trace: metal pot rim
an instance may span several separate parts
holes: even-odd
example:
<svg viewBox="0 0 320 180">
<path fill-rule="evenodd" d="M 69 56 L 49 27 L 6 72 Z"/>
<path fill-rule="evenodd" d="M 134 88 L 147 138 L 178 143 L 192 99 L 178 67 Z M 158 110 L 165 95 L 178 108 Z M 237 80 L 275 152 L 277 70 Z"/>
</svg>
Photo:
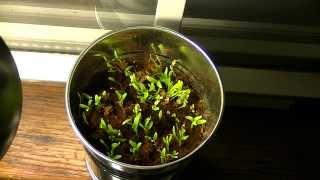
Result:
<svg viewBox="0 0 320 180">
<path fill-rule="evenodd" d="M 174 165 L 185 160 L 201 148 L 211 137 L 219 126 L 221 118 L 223 113 L 224 107 L 224 92 L 222 87 L 222 83 L 216 68 L 213 63 L 209 57 L 199 46 L 189 39 L 183 35 L 173 30 L 164 27 L 156 26 L 158 27 L 148 26 L 134 26 L 132 27 L 128 27 L 120 30 L 108 32 L 100 37 L 84 50 L 80 54 L 72 70 L 69 75 L 68 80 L 66 84 L 65 96 L 65 100 L 66 112 L 69 119 L 69 123 L 70 123 L 77 136 L 84 145 L 87 148 L 102 159 L 113 163 L 117 165 L 122 166 L 133 169 L 144 170 L 149 170 L 160 169 L 165 167 Z M 205 57 L 208 62 L 218 78 L 218 82 L 220 87 L 221 99 L 221 110 L 217 118 L 217 122 L 215 126 L 207 138 L 192 151 L 188 154 L 183 157 L 176 160 L 168 163 L 151 166 L 134 165 L 117 161 L 110 158 L 102 153 L 90 144 L 81 133 L 77 127 L 73 119 L 70 108 L 69 93 L 70 85 L 75 71 L 77 67 L 81 60 L 84 56 L 91 48 L 104 39 L 111 35 L 125 31 L 136 30 L 138 29 L 150 29 L 164 31 L 171 34 L 175 35 L 191 44 L 195 48 Z"/>
</svg>

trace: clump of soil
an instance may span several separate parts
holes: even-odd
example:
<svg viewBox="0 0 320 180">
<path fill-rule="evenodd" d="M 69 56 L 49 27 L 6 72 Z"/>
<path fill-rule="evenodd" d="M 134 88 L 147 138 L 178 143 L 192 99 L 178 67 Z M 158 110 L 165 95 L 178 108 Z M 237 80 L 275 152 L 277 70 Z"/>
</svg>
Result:
<svg viewBox="0 0 320 180">
<path fill-rule="evenodd" d="M 172 161 L 182 157 L 189 153 L 203 141 L 206 121 L 203 117 L 206 110 L 203 99 L 194 89 L 187 74 L 179 74 L 176 70 L 176 61 L 174 59 L 171 64 L 166 64 L 160 60 L 156 54 L 145 52 L 143 56 L 145 58 L 139 60 L 123 56 L 119 56 L 114 51 L 114 57 L 108 60 L 103 54 L 95 54 L 95 57 L 104 59 L 106 67 L 104 72 L 95 76 L 102 81 L 98 84 L 90 84 L 87 92 L 77 92 L 80 98 L 79 111 L 83 120 L 86 125 L 85 132 L 87 137 L 92 144 L 103 153 L 113 159 L 130 164 L 143 165 L 155 165 Z"/>
</svg>

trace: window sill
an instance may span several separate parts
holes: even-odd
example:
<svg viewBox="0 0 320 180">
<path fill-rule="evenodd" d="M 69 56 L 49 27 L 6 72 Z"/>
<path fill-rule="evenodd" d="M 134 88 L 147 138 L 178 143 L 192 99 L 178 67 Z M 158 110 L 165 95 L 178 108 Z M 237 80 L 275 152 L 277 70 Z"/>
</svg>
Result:
<svg viewBox="0 0 320 180">
<path fill-rule="evenodd" d="M 320 84 L 320 73 L 292 72 L 264 69 L 243 68 L 231 67 L 220 67 L 218 68 L 226 92 L 247 94 L 264 95 L 269 95 L 293 97 L 297 97 L 320 98 L 320 86 L 315 86 L 315 84 Z M 20 51 L 13 51 L 12 53 L 17 65 L 20 76 L 22 80 L 47 81 L 66 82 L 68 78 L 69 74 L 77 59 L 78 55 L 51 53 L 30 52 Z"/>
</svg>

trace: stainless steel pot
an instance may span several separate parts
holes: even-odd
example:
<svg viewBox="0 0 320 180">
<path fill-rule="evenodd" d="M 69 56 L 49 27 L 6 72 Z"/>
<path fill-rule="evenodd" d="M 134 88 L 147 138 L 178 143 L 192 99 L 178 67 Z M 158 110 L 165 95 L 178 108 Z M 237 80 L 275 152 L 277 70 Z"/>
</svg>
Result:
<svg viewBox="0 0 320 180">
<path fill-rule="evenodd" d="M 2 158 L 8 149 L 12 142 L 15 136 L 19 124 L 22 106 L 22 91 L 21 82 L 19 76 L 18 71 L 12 56 L 8 48 L 0 36 L 0 97 L 1 101 L 0 110 L 0 159 Z"/>
<path fill-rule="evenodd" d="M 223 109 L 224 99 L 222 85 L 217 71 L 211 60 L 205 52 L 196 44 L 184 36 L 170 29 L 159 27 L 146 27 L 145 26 L 128 28 L 118 31 L 108 33 L 99 38 L 81 53 L 70 75 L 67 83 L 65 97 L 67 114 L 73 129 L 88 153 L 87 163 L 88 169 L 93 178 L 104 179 L 169 179 L 184 166 L 193 154 L 199 150 L 215 132 L 219 124 Z M 112 56 L 113 48 L 122 54 L 130 55 L 131 54 L 135 56 L 149 48 L 151 43 L 157 46 L 161 44 L 159 51 L 162 57 L 171 57 L 182 60 L 178 65 L 179 69 L 190 76 L 201 94 L 207 102 L 209 108 L 212 113 L 208 121 L 206 133 L 206 139 L 196 148 L 186 156 L 175 161 L 164 164 L 152 166 L 145 166 L 133 165 L 113 160 L 102 153 L 89 143 L 84 134 L 82 118 L 79 114 L 77 92 L 83 92 L 86 87 L 90 84 L 95 74 L 102 72 L 105 67 L 102 61 L 92 57 L 90 54 L 95 51 L 103 51 Z M 171 59 L 167 58 L 169 64 Z"/>
</svg>

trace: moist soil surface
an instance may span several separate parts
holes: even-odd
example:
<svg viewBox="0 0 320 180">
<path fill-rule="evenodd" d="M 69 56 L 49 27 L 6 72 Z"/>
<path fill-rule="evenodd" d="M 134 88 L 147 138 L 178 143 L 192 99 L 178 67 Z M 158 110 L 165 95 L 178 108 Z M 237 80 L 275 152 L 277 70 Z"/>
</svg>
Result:
<svg viewBox="0 0 320 180">
<path fill-rule="evenodd" d="M 158 60 L 157 56 L 145 52 L 143 61 L 128 57 L 115 57 L 108 62 L 105 62 L 105 71 L 95 74 L 87 88 L 83 92 L 79 92 L 80 102 L 88 107 L 79 107 L 79 112 L 85 125 L 84 134 L 91 144 L 101 152 L 112 158 L 122 162 L 138 165 L 155 165 L 172 161 L 185 156 L 198 146 L 204 139 L 204 132 L 206 123 L 198 125 L 192 127 L 191 122 L 186 116 L 196 117 L 205 115 L 206 106 L 200 94 L 195 91 L 187 74 L 180 74 L 175 71 L 175 67 L 180 63 L 166 64 Z M 165 73 L 170 74 L 171 87 L 180 80 L 184 83 L 181 91 L 189 89 L 190 91 L 187 98 L 187 102 L 183 103 L 178 101 L 179 96 L 173 97 L 168 97 L 170 85 L 161 78 Z M 173 126 L 176 132 L 186 130 L 182 134 L 187 137 L 179 143 L 178 139 L 173 135 Z M 132 145 L 128 142 L 131 140 L 137 143 L 140 142 L 140 146 L 136 152 L 132 152 Z M 148 118 L 152 121 L 152 126 L 147 129 L 142 128 Z M 164 138 L 172 135 L 172 139 L 168 147 L 164 142 Z M 135 118 L 139 119 L 140 124 L 134 131 L 133 124 Z M 141 94 L 141 83 L 149 93 L 149 95 Z M 140 107 L 140 119 L 135 112 L 136 105 Z M 156 95 L 160 95 L 159 103 L 154 108 Z M 148 77 L 151 77 L 160 82 L 154 81 L 153 86 Z M 103 61 L 104 56 L 96 56 L 95 59 Z M 159 153 L 165 149 L 167 155 L 164 157 Z M 122 95 L 126 94 L 124 99 L 121 103 L 119 94 Z M 110 124 L 115 133 L 113 133 L 107 130 Z M 156 140 L 152 141 L 155 133 L 157 134 Z M 117 144 L 116 148 L 112 149 L 112 144 Z"/>
</svg>

